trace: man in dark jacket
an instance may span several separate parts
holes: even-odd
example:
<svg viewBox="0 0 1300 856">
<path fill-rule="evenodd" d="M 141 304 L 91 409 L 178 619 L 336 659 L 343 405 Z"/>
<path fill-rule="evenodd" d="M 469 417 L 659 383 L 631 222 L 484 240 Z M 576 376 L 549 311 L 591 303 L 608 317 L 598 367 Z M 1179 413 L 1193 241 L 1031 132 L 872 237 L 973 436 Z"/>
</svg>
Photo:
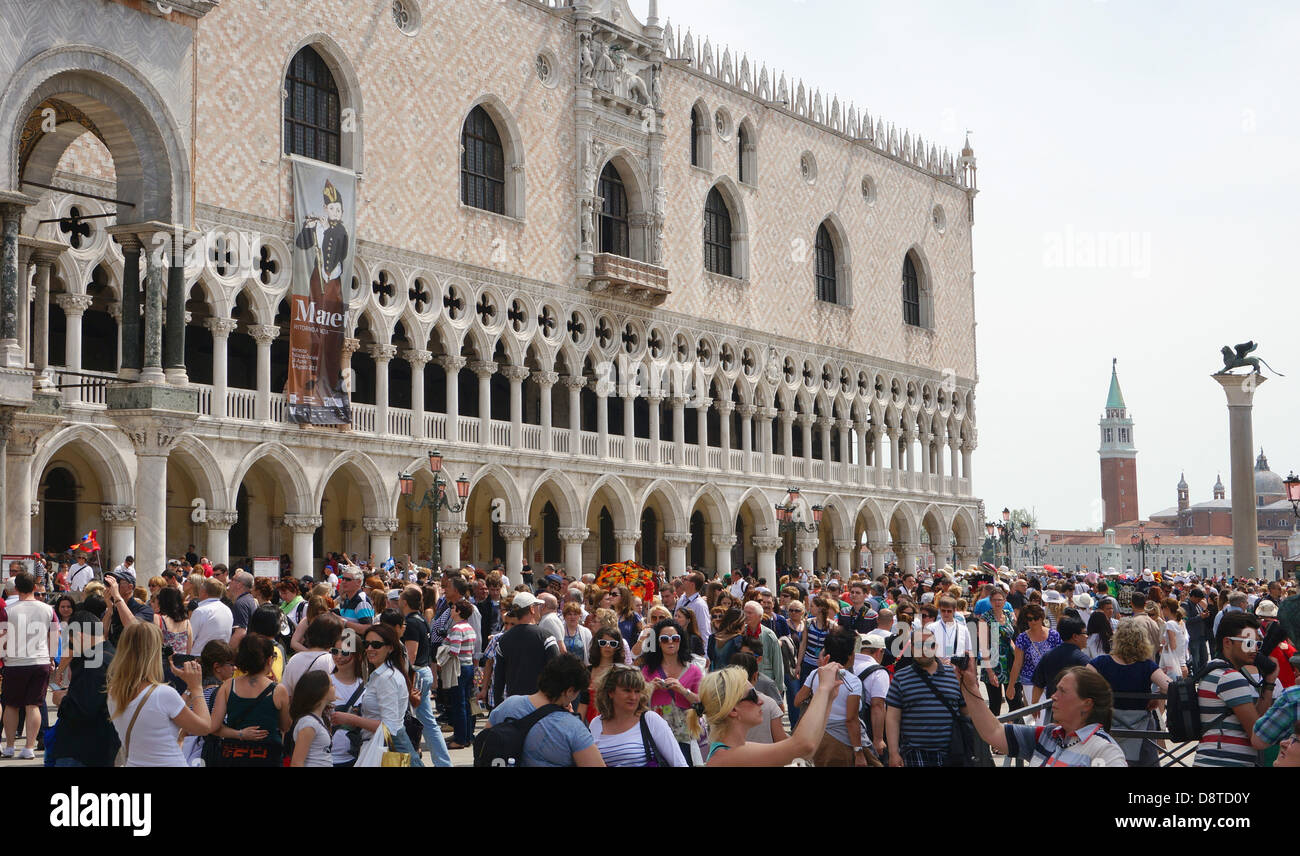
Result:
<svg viewBox="0 0 1300 856">
<path fill-rule="evenodd" d="M 72 767 L 112 767 L 120 744 L 116 729 L 109 717 L 106 687 L 107 672 L 114 655 L 114 647 L 104 639 L 102 623 L 94 613 L 82 609 L 72 615 L 71 625 L 78 638 L 69 637 L 70 678 L 66 690 L 56 690 L 52 697 L 59 706 L 56 735 L 52 746 L 47 748 L 46 763 L 53 766 Z"/>
</svg>

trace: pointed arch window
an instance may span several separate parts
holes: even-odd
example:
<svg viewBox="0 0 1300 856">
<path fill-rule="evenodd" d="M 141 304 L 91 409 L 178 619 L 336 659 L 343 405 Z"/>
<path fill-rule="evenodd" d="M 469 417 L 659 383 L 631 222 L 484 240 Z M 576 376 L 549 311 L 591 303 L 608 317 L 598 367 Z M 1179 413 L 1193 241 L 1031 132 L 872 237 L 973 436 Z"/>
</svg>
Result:
<svg viewBox="0 0 1300 856">
<path fill-rule="evenodd" d="M 692 109 L 691 114 L 690 145 L 690 163 L 695 166 L 702 166 L 702 136 L 704 132 L 704 127 L 699 109 Z"/>
<path fill-rule="evenodd" d="M 284 152 L 336 165 L 341 164 L 340 140 L 341 136 L 340 96 L 334 77 L 321 55 L 310 45 L 302 48 L 291 61 L 284 85 L 286 102 L 284 113 Z"/>
<path fill-rule="evenodd" d="M 750 136 L 743 123 L 738 131 L 737 140 L 738 155 L 737 168 L 738 182 L 745 183 L 752 181 L 752 177 L 748 175 L 746 170 L 747 150 L 750 144 Z"/>
<path fill-rule="evenodd" d="M 833 303 L 839 302 L 838 291 L 836 252 L 830 233 L 824 222 L 818 229 L 815 242 L 815 269 L 816 295 L 818 300 Z"/>
<path fill-rule="evenodd" d="M 505 152 L 498 129 L 486 110 L 481 105 L 475 107 L 466 118 L 462 131 L 462 161 L 461 170 L 462 202 L 466 205 L 499 214 L 505 214 Z"/>
<path fill-rule="evenodd" d="M 921 304 L 919 279 L 915 265 L 910 254 L 904 260 L 902 281 L 903 297 L 903 311 L 905 324 L 913 326 L 921 326 Z"/>
<path fill-rule="evenodd" d="M 710 191 L 706 200 L 705 213 L 704 240 L 705 267 L 708 271 L 727 276 L 733 276 L 732 252 L 733 246 L 732 220 L 727 204 L 718 188 L 714 187 Z"/>
<path fill-rule="evenodd" d="M 598 193 L 602 199 L 599 226 L 599 244 L 600 252 L 630 258 L 629 236 L 628 203 L 626 188 L 618 171 L 612 162 L 605 166 L 600 177 Z"/>
</svg>

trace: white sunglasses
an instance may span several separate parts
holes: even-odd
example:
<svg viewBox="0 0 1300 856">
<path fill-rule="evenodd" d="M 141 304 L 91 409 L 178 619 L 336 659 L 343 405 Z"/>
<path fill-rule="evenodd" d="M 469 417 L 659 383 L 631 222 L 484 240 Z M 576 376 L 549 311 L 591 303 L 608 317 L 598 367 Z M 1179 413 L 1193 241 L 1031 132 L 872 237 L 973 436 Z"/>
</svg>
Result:
<svg viewBox="0 0 1300 856">
<path fill-rule="evenodd" d="M 1259 649 L 1259 640 L 1254 637 L 1225 637 L 1234 641 L 1238 641 L 1245 652 L 1253 652 Z"/>
</svg>

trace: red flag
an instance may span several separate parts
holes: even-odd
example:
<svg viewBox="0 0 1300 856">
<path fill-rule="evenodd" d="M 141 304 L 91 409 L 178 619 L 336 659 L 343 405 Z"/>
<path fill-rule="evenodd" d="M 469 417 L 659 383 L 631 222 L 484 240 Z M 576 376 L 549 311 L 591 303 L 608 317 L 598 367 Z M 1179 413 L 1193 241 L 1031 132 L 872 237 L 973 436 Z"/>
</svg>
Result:
<svg viewBox="0 0 1300 856">
<path fill-rule="evenodd" d="M 100 551 L 100 546 L 97 541 L 97 530 L 90 530 L 87 534 L 83 535 L 80 542 L 70 545 L 68 549 L 72 551 L 80 550 L 88 552 Z"/>
</svg>

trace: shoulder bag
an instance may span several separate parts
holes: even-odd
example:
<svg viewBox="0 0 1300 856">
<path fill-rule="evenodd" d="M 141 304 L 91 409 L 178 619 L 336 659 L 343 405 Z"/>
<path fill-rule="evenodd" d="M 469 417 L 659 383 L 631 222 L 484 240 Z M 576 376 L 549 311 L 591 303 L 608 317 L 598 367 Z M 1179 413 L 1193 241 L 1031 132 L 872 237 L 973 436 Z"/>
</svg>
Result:
<svg viewBox="0 0 1300 856">
<path fill-rule="evenodd" d="M 929 674 L 914 662 L 913 667 L 917 674 L 927 687 L 948 711 L 953 718 L 953 722 L 948 751 L 944 766 L 949 767 L 993 767 L 991 753 L 987 745 L 979 739 L 970 716 L 960 714 L 960 707 L 954 707 L 948 698 L 941 693 Z"/>
</svg>

